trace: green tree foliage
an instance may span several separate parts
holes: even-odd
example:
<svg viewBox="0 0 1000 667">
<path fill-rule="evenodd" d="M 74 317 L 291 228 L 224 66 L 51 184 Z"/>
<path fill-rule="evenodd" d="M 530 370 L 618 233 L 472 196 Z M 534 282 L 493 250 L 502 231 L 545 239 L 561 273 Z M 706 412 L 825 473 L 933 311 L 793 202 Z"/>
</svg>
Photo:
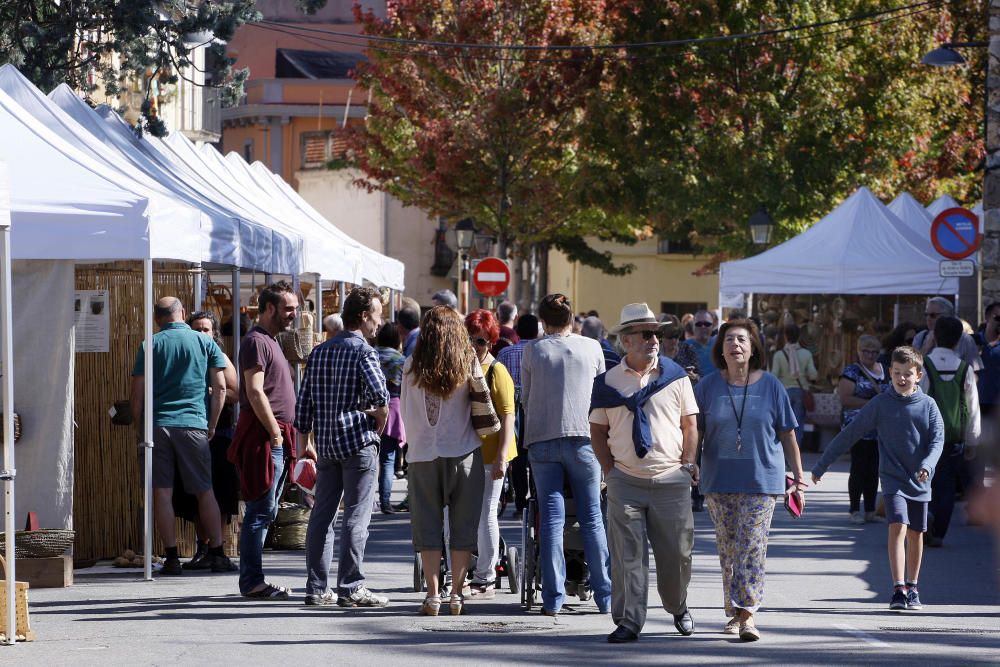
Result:
<svg viewBox="0 0 1000 667">
<path fill-rule="evenodd" d="M 499 52 L 453 47 L 371 45 L 368 62 L 360 66 L 356 77 L 372 94 L 365 123 L 355 128 L 349 140 L 358 165 L 366 175 L 359 184 L 391 193 L 405 203 L 453 219 L 469 216 L 498 235 L 502 245 L 554 244 L 574 257 L 610 272 L 622 272 L 629 267 L 613 267 L 608 254 L 595 252 L 579 240 L 587 235 L 635 241 L 631 219 L 605 207 L 594 206 L 581 194 L 579 140 L 585 109 L 607 73 L 605 60 L 588 53 Z M 511 0 L 499 3 L 488 0 L 399 0 L 390 4 L 386 19 L 354 9 L 367 35 L 443 42 L 517 45 L 590 44 L 607 37 L 608 4 L 602 0 Z"/>
<path fill-rule="evenodd" d="M 230 68 L 234 60 L 225 57 L 225 44 L 241 24 L 258 18 L 254 0 L 202 1 L 162 0 L 0 0 L 0 61 L 14 64 L 41 89 L 47 91 L 64 82 L 79 90 L 89 92 L 103 86 L 109 96 L 118 95 L 127 78 L 148 84 L 154 78 L 163 83 L 175 83 L 182 68 L 188 66 L 191 43 L 185 43 L 184 35 L 197 35 L 204 38 L 218 68 L 213 74 L 223 90 L 224 102 L 232 103 L 240 96 L 247 71 L 235 72 Z M 147 129 L 156 135 L 164 132 L 163 123 L 151 115 L 148 103 L 142 106 Z"/>
<path fill-rule="evenodd" d="M 777 241 L 791 236 L 829 211 L 860 184 L 889 199 L 905 189 L 926 200 L 943 189 L 968 202 L 978 195 L 976 165 L 981 159 L 982 80 L 957 71 L 940 71 L 920 64 L 920 58 L 940 42 L 955 38 L 984 38 L 982 3 L 969 1 L 879 17 L 797 33 L 649 51 L 631 51 L 613 65 L 600 98 L 593 98 L 580 154 L 596 200 L 621 212 L 649 218 L 666 237 L 687 238 L 706 249 L 742 254 L 749 242 L 745 221 L 763 203 L 778 223 Z M 621 0 L 612 36 L 614 43 L 672 40 L 754 32 L 825 21 L 901 6 L 902 2 L 751 0 L 736 3 L 719 0 Z"/>
</svg>

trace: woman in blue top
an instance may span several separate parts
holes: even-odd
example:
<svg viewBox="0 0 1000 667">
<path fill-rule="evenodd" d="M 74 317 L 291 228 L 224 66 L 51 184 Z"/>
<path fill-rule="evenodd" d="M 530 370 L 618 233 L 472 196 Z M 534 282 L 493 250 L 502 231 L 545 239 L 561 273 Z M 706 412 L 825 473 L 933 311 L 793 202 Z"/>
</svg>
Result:
<svg viewBox="0 0 1000 667">
<path fill-rule="evenodd" d="M 842 428 L 846 428 L 857 415 L 861 408 L 890 385 L 890 378 L 884 366 L 878 360 L 880 352 L 880 341 L 876 336 L 866 335 L 859 338 L 857 346 L 858 362 L 844 367 L 837 388 L 840 402 L 843 407 Z M 851 447 L 851 464 L 848 484 L 850 520 L 853 524 L 878 521 L 875 511 L 876 496 L 879 483 L 879 462 L 877 436 L 876 432 L 870 432 Z M 862 495 L 864 499 L 864 515 L 860 510 Z"/>
<path fill-rule="evenodd" d="M 767 541 L 776 500 L 785 493 L 785 467 L 789 467 L 800 484 L 804 475 L 794 430 L 797 424 L 785 389 L 779 380 L 762 369 L 764 356 L 756 326 L 751 320 L 734 320 L 723 324 L 712 349 L 712 362 L 721 372 L 702 378 L 694 390 L 699 407 L 699 428 L 702 434 L 702 463 L 700 482 L 715 528 L 723 579 L 725 610 L 729 619 L 723 632 L 738 635 L 746 642 L 760 639 L 754 618 L 763 598 Z M 801 504 L 804 485 L 799 484 L 793 491 Z"/>
</svg>

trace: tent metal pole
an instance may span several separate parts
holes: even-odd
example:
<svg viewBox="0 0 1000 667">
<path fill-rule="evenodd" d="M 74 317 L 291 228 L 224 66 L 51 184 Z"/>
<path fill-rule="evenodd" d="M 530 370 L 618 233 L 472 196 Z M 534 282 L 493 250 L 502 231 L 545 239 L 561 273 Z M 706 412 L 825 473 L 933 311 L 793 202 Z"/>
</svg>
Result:
<svg viewBox="0 0 1000 667">
<path fill-rule="evenodd" d="M 200 263 L 196 263 L 192 266 L 194 271 L 193 278 L 193 289 L 194 293 L 193 298 L 193 312 L 201 311 L 203 304 L 203 275 L 202 268 Z"/>
<path fill-rule="evenodd" d="M 314 317 L 315 321 L 315 328 L 317 333 L 322 334 L 323 330 L 323 298 L 322 279 L 319 273 L 316 273 L 315 286 L 316 286 L 315 307 Z"/>
<path fill-rule="evenodd" d="M 148 258 L 143 260 L 144 266 L 144 290 L 145 294 L 144 323 L 145 338 L 144 359 L 144 397 L 143 416 L 144 484 L 144 581 L 152 581 L 153 515 L 152 464 L 153 428 L 153 260 Z"/>
<path fill-rule="evenodd" d="M 0 269 L 0 302 L 2 306 L 0 322 L 0 334 L 2 346 L 0 350 L 2 403 L 3 415 L 2 429 L 3 435 L 3 469 L 0 473 L 0 479 L 4 480 L 5 508 L 5 557 L 7 565 L 5 569 L 6 583 L 6 612 L 7 626 L 4 630 L 6 644 L 12 645 L 16 643 L 15 524 L 15 463 L 13 393 L 13 343 L 12 320 L 10 230 L 8 226 L 0 229 L 0 258 L 2 262 Z"/>
<path fill-rule="evenodd" d="M 394 323 L 396 320 L 396 309 L 395 304 L 397 293 L 396 289 L 390 289 L 389 304 L 389 321 Z"/>
<path fill-rule="evenodd" d="M 344 307 L 344 303 L 346 296 L 346 283 L 343 281 L 341 281 L 338 286 L 339 306 L 339 312 L 343 312 Z"/>
<path fill-rule="evenodd" d="M 233 359 L 237 369 L 239 369 L 240 346 L 241 340 L 241 313 L 240 292 L 241 278 L 239 266 L 232 269 L 232 318 L 233 352 Z M 239 401 L 233 405 L 234 413 L 234 419 L 238 419 L 239 415 Z M 238 370 L 237 375 L 237 386 L 239 387 L 243 381 Z"/>
</svg>

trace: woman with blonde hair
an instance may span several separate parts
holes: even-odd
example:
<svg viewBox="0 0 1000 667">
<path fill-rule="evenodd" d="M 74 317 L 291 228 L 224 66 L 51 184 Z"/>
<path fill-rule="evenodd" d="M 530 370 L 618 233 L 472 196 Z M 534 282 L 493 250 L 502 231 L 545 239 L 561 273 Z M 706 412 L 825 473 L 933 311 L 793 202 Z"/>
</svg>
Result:
<svg viewBox="0 0 1000 667">
<path fill-rule="evenodd" d="M 449 604 L 451 615 L 461 614 L 464 606 L 462 585 L 466 578 L 472 551 L 477 547 L 480 512 L 484 490 L 484 470 L 479 437 L 472 425 L 469 377 L 483 378 L 483 372 L 469 339 L 462 317 L 450 307 L 439 306 L 428 311 L 423 320 L 413 354 L 405 363 L 401 395 L 401 411 L 408 438 L 408 481 L 413 545 L 420 554 L 428 593 L 420 609 L 420 614 L 437 616 L 441 605 L 439 568 L 442 552 L 444 508 L 448 506 L 449 542 L 454 585 Z"/>
</svg>

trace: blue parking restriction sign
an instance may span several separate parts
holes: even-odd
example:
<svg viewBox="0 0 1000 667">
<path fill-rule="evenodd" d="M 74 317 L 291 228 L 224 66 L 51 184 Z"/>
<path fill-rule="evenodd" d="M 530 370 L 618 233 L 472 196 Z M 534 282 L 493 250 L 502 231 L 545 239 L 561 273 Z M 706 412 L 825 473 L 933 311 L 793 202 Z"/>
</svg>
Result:
<svg viewBox="0 0 1000 667">
<path fill-rule="evenodd" d="M 934 247 L 941 255 L 949 259 L 958 260 L 963 259 L 973 254 L 979 249 L 982 239 L 979 229 L 979 220 L 977 216 L 967 209 L 955 207 L 944 210 L 934 218 L 931 228 L 931 240 Z"/>
</svg>

